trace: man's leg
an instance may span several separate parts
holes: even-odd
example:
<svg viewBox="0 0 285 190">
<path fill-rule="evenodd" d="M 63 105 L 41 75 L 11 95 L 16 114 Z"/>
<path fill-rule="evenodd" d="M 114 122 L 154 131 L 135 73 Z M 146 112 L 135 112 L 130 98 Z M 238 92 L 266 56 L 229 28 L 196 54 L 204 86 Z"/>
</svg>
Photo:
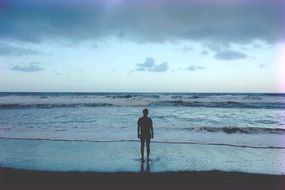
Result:
<svg viewBox="0 0 285 190">
<path fill-rule="evenodd" d="M 145 143 L 145 139 L 141 139 L 141 154 L 142 162 L 144 159 L 144 149 Z"/>
<path fill-rule="evenodd" d="M 147 153 L 147 160 L 149 160 L 150 150 L 150 138 L 149 138 L 147 139 L 146 139 Z"/>
</svg>

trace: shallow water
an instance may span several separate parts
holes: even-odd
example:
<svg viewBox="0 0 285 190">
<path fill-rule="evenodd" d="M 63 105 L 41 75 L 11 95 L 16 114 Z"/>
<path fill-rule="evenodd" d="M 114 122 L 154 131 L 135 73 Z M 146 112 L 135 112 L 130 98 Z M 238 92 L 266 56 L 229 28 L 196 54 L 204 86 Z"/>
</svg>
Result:
<svg viewBox="0 0 285 190">
<path fill-rule="evenodd" d="M 143 165 L 140 159 L 140 142 L 91 142 L 69 141 L 25 140 L 0 140 L 0 150 L 1 154 L 0 161 L 0 166 L 21 169 L 53 171 L 80 171 L 84 172 L 88 171 L 105 172 L 137 172 L 146 171 L 153 172 L 176 171 L 207 171 L 211 170 L 234 171 L 252 173 L 275 174 L 285 174 L 285 165 L 284 160 L 285 150 L 277 149 L 260 149 L 207 145 L 176 144 L 160 143 L 151 143 L 151 160 L 148 165 L 146 161 Z"/>
</svg>

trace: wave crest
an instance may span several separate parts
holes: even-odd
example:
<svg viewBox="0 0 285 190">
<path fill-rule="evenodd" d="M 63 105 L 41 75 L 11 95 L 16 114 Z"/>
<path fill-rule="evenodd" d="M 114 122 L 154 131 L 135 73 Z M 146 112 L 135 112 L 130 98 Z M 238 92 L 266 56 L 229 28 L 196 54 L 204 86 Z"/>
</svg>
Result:
<svg viewBox="0 0 285 190">
<path fill-rule="evenodd" d="M 244 128 L 236 127 L 196 127 L 192 128 L 183 128 L 183 130 L 193 131 L 200 132 L 222 132 L 228 134 L 239 134 L 237 133 L 244 134 L 278 134 L 282 135 L 285 134 L 285 129 L 279 128 L 267 128 L 249 127 L 242 127 Z"/>
</svg>

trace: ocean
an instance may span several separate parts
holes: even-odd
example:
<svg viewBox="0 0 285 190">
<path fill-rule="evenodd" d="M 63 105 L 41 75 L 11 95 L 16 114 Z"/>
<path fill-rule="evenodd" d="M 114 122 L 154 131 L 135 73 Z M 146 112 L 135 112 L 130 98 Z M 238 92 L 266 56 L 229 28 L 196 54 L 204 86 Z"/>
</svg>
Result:
<svg viewBox="0 0 285 190">
<path fill-rule="evenodd" d="M 214 146 L 222 149 L 233 150 L 237 148 L 241 151 L 249 150 L 253 152 L 264 151 L 274 151 L 281 158 L 285 148 L 285 94 L 254 94 L 244 93 L 240 94 L 230 93 L 7 93 L 1 92 L 0 97 L 0 139 L 12 141 L 23 140 L 36 142 L 43 141 L 63 142 L 102 142 L 125 143 L 137 141 L 137 119 L 142 116 L 142 109 L 149 108 L 149 117 L 153 119 L 154 133 L 153 143 L 180 145 L 204 145 L 210 147 Z M 285 173 L 285 168 L 277 171 L 270 171 L 267 173 Z M 9 166 L 6 160 L 0 160 L 0 165 Z M 139 158 L 139 148 L 137 156 Z M 272 158 L 268 158 L 270 163 Z"/>
</svg>

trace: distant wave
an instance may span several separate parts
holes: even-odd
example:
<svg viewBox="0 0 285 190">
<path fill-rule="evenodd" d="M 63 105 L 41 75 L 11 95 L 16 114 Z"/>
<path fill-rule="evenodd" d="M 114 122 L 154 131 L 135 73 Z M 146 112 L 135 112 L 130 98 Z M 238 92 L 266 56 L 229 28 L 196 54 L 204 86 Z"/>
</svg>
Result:
<svg viewBox="0 0 285 190">
<path fill-rule="evenodd" d="M 150 107 L 161 106 L 175 106 L 196 107 L 219 108 L 253 108 L 257 109 L 261 108 L 268 109 L 285 109 L 285 94 L 235 94 L 225 93 L 221 94 L 213 93 L 8 93 L 0 92 L 0 109 L 39 108 L 75 107 L 87 107 L 110 106 L 120 106 L 124 107 L 133 106 L 146 106 Z"/>
<path fill-rule="evenodd" d="M 147 98 L 153 98 L 157 99 L 160 98 L 160 95 L 152 94 L 127 94 L 125 95 L 108 95 L 104 96 L 104 97 L 116 99 L 116 98 L 121 99 L 136 98 L 136 97 Z"/>
<path fill-rule="evenodd" d="M 180 106 L 199 107 L 204 107 L 223 108 L 255 108 L 274 109 L 285 109 L 285 103 L 277 102 L 270 103 L 268 102 L 255 102 L 251 103 L 247 102 L 229 101 L 213 101 L 209 102 L 205 101 L 188 101 L 178 100 L 175 100 L 171 101 L 158 101 L 150 103 L 150 106 Z"/>
<path fill-rule="evenodd" d="M 272 96 L 276 97 L 277 96 L 281 97 L 285 97 L 285 93 L 190 93 L 184 92 L 186 93 L 180 92 L 168 92 L 162 93 L 164 92 L 158 93 L 154 93 L 148 92 L 150 93 L 138 92 L 0 92 L 0 96 L 51 96 L 98 96 L 119 95 L 127 95 L 125 94 L 134 95 L 144 96 L 147 95 L 169 95 L 188 96 L 186 95 L 193 96 L 243 96 L 250 96 L 254 97 L 261 96 Z"/>
<path fill-rule="evenodd" d="M 104 103 L 71 103 L 67 104 L 0 104 L 0 109 L 18 109 L 35 108 L 59 108 L 76 107 L 92 107 L 109 106 L 113 106 L 112 104 Z"/>
<path fill-rule="evenodd" d="M 219 101 L 221 102 L 214 101 L 210 102 L 196 101 L 189 101 L 175 100 L 169 101 L 171 100 L 162 101 L 142 102 L 134 100 L 127 102 L 116 102 L 108 103 L 107 101 L 102 103 L 46 103 L 25 103 L 21 104 L 17 103 L 0 103 L 0 109 L 12 109 L 35 108 L 44 108 L 77 107 L 93 107 L 116 106 L 121 106 L 125 107 L 132 106 L 146 106 L 150 107 L 163 106 L 173 106 L 177 107 L 181 106 L 188 107 L 195 107 L 218 108 L 248 108 L 279 109 L 285 109 L 285 103 L 266 103 L 268 102 L 260 103 L 248 103 L 232 101 Z M 125 96 L 120 98 L 126 98 Z"/>
<path fill-rule="evenodd" d="M 277 134 L 284 135 L 285 133 L 285 129 L 279 128 L 267 128 L 249 127 L 241 127 L 243 128 L 235 127 L 195 127 L 191 128 L 183 128 L 183 130 L 193 131 L 200 132 L 222 132 L 228 134 L 239 134 L 237 133 L 244 134 Z"/>
<path fill-rule="evenodd" d="M 203 145 L 222 146 L 227 146 L 241 148 L 247 148 L 266 149 L 285 149 L 285 147 L 279 146 L 261 146 L 243 145 L 235 144 L 221 143 L 217 143 L 211 142 L 207 143 L 203 142 L 183 141 L 162 141 L 152 140 L 152 143 L 171 144 L 192 144 Z M 138 140 L 100 140 L 80 139 L 59 139 L 39 138 L 10 138 L 0 137 L 0 139 L 7 140 L 30 140 L 49 141 L 62 141 L 81 142 L 91 142 L 106 143 L 110 143 L 129 142 L 138 142 Z"/>
</svg>

